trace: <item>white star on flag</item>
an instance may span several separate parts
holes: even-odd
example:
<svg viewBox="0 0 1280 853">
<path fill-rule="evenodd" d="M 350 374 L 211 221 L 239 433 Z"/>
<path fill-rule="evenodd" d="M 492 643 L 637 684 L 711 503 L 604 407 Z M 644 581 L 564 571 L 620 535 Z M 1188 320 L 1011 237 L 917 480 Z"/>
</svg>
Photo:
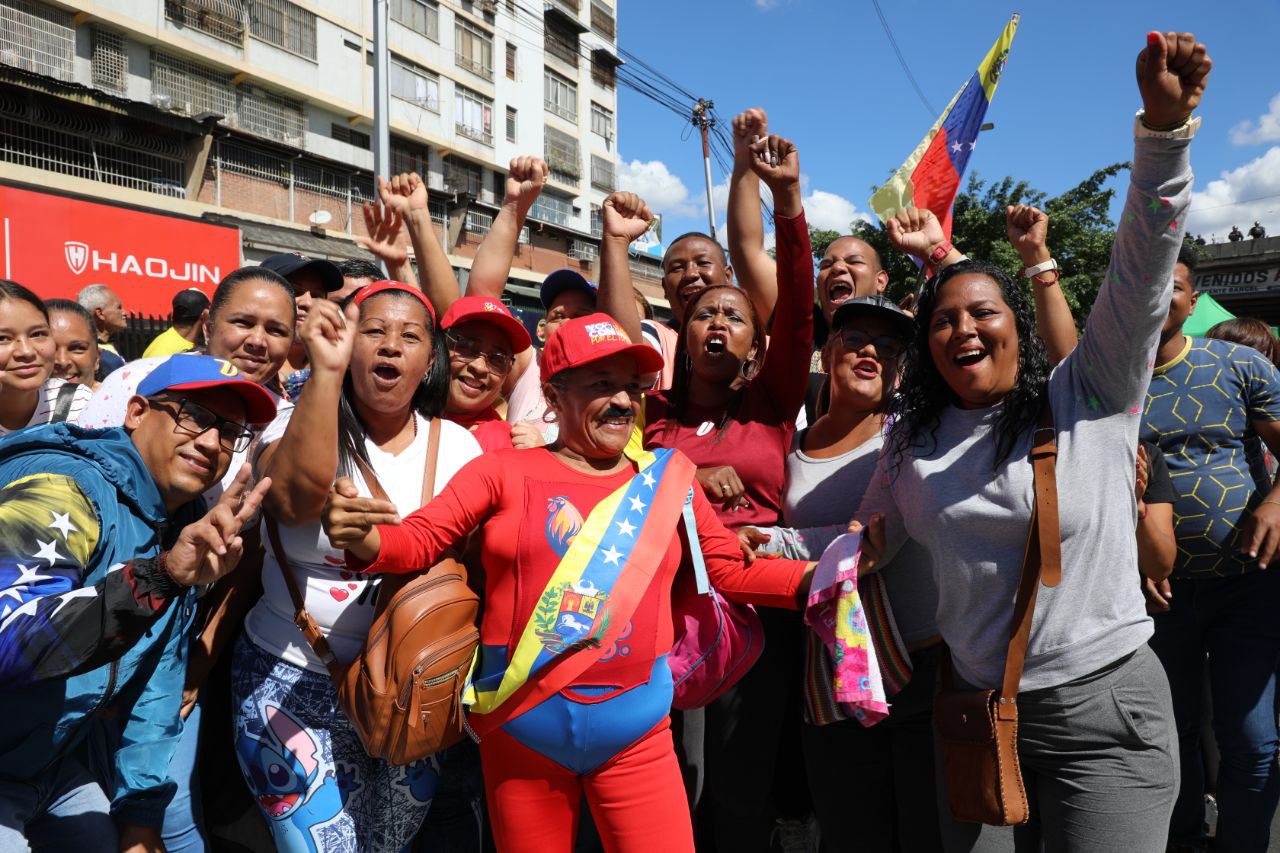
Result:
<svg viewBox="0 0 1280 853">
<path fill-rule="evenodd" d="M 78 528 L 76 528 L 69 518 L 69 513 L 51 513 L 53 517 L 53 522 L 47 526 L 49 528 L 58 530 L 63 534 L 64 539 L 68 538 L 71 532 L 78 532 Z"/>
<path fill-rule="evenodd" d="M 646 505 L 640 500 L 638 496 L 632 496 L 629 500 L 631 504 L 631 511 L 642 512 Z"/>
<path fill-rule="evenodd" d="M 37 559 L 44 559 L 49 561 L 50 566 L 64 558 L 56 551 L 56 541 L 45 542 L 37 539 L 36 540 L 41 547 L 34 556 Z"/>
<path fill-rule="evenodd" d="M 968 145 L 969 150 L 972 151 L 974 150 L 976 146 L 976 142 L 969 142 Z"/>
<path fill-rule="evenodd" d="M 600 553 L 606 563 L 617 565 L 622 553 L 611 546 L 608 550 Z"/>
<path fill-rule="evenodd" d="M 646 470 L 641 473 L 641 478 L 644 485 L 650 488 L 653 488 L 655 484 L 655 479 L 650 471 Z"/>
<path fill-rule="evenodd" d="M 619 534 L 622 535 L 634 536 L 635 526 L 625 520 L 616 523 L 619 528 Z"/>
<path fill-rule="evenodd" d="M 4 630 L 15 618 L 21 615 L 26 616 L 32 616 L 36 614 L 39 603 L 42 599 L 39 597 L 29 599 L 23 604 L 2 617 L 3 621 L 0 624 L 0 631 Z"/>
<path fill-rule="evenodd" d="M 962 146 L 960 142 L 956 141 L 951 147 L 951 151 L 958 153 L 962 150 Z"/>
</svg>

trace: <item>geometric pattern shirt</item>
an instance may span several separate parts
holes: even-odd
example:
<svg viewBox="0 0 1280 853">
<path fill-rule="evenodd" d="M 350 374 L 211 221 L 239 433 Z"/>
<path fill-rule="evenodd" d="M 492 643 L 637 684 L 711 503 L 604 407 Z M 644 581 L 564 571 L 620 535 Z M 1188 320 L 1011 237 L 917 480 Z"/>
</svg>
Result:
<svg viewBox="0 0 1280 853">
<path fill-rule="evenodd" d="M 1255 349 L 1215 339 L 1189 338 L 1181 355 L 1153 370 L 1140 437 L 1155 444 L 1163 451 L 1176 495 L 1174 517 L 1177 550 L 1174 578 L 1209 578 L 1239 575 L 1258 569 L 1257 562 L 1237 552 L 1240 530 L 1271 487 L 1260 440 L 1250 422 L 1280 420 L 1280 374 L 1268 359 Z"/>
</svg>

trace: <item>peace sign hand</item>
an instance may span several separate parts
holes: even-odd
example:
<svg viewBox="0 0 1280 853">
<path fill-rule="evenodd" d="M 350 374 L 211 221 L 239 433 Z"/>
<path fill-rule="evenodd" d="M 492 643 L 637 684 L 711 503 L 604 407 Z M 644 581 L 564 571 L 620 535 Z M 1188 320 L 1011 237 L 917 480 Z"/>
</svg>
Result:
<svg viewBox="0 0 1280 853">
<path fill-rule="evenodd" d="M 185 527 L 166 557 L 165 568 L 174 581 L 183 586 L 211 584 L 235 568 L 243 552 L 242 528 L 253 520 L 272 481 L 266 476 L 251 491 L 245 492 L 251 476 L 251 465 L 245 463 L 232 484 L 202 519 Z"/>
</svg>

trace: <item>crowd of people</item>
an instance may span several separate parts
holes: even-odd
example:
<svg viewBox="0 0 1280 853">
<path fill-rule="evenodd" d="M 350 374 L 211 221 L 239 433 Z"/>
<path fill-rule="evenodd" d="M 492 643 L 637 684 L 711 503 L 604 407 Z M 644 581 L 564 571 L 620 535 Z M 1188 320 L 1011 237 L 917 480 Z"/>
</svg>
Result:
<svg viewBox="0 0 1280 853">
<path fill-rule="evenodd" d="M 562 851 L 1135 851 L 1265 851 L 1280 794 L 1277 723 L 1280 579 L 1266 569 L 1280 551 L 1280 345 L 1262 321 L 1234 320 L 1197 339 L 1181 332 L 1194 303 L 1195 248 L 1183 239 L 1192 183 L 1189 153 L 1211 60 L 1190 33 L 1150 33 L 1137 61 L 1138 113 L 1130 184 L 1107 273 L 1081 335 L 1062 291 L 1046 213 L 1021 204 L 1007 209 L 1007 234 L 1022 275 L 960 253 L 932 210 L 903 209 L 885 223 L 890 245 L 918 261 L 922 284 L 904 307 L 883 296 L 890 279 L 871 244 L 843 235 L 814 259 L 803 207 L 798 149 L 753 108 L 735 118 L 727 251 L 708 234 L 681 234 L 665 250 L 662 285 L 673 320 L 661 323 L 631 282 L 627 249 L 655 219 L 643 198 L 624 190 L 605 199 L 598 284 L 569 269 L 546 276 L 539 346 L 501 298 L 524 221 L 549 173 L 539 157 L 512 160 L 502 205 L 472 264 L 465 295 L 431 226 L 426 186 L 416 173 L 380 180 L 364 244 L 385 266 L 281 254 L 229 273 L 212 293 L 176 292 L 171 327 L 128 363 L 110 345 L 125 323 L 120 297 L 98 284 L 71 300 L 40 298 L 41 282 L 0 281 L 0 688 L 12 718 L 0 738 L 0 848 L 5 850 Z M 415 597 L 440 595 L 432 571 L 458 561 L 480 602 L 478 622 L 438 642 L 474 654 L 472 665 L 434 677 L 441 655 L 418 648 L 402 693 L 385 698 L 416 729 L 454 725 L 456 735 L 406 760 L 373 745 L 346 667 L 366 667 Z M 1016 701 L 1013 779 L 964 774 L 939 696 L 994 689 L 999 717 Z M 1017 795 L 1028 820 L 975 822 L 957 803 L 982 788 L 988 799 Z M 765 251 L 761 183 L 772 196 L 775 251 Z M 1206 795 L 1217 803 L 1216 835 L 1208 838 Z"/>
</svg>

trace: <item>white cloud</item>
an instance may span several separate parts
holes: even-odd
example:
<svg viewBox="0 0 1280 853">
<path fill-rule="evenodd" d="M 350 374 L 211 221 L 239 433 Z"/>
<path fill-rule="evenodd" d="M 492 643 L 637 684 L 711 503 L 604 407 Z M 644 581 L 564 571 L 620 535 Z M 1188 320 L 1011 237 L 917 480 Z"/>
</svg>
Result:
<svg viewBox="0 0 1280 853">
<path fill-rule="evenodd" d="M 1257 158 L 1235 169 L 1222 172 L 1219 178 L 1208 183 L 1202 191 L 1193 192 L 1187 227 L 1193 233 L 1202 235 L 1207 239 L 1225 240 L 1230 229 L 1234 224 L 1246 232 L 1255 220 L 1261 221 L 1270 234 L 1280 234 L 1280 146 L 1273 146 Z"/>
<path fill-rule="evenodd" d="M 773 9 L 779 4 L 780 0 L 754 0 L 755 8 L 761 11 L 767 11 Z"/>
<path fill-rule="evenodd" d="M 644 162 L 637 160 L 623 161 L 618 164 L 617 177 L 617 189 L 637 193 L 646 201 L 654 212 L 673 217 L 694 216 L 703 208 L 690 201 L 690 192 L 681 179 L 670 171 L 664 162 L 657 160 Z"/>
<path fill-rule="evenodd" d="M 816 228 L 836 231 L 843 234 L 849 231 L 852 223 L 856 220 L 871 221 L 867 213 L 859 212 L 851 201 L 839 195 L 821 190 L 814 190 L 804 197 L 803 201 L 808 224 Z"/>
<path fill-rule="evenodd" d="M 1242 146 L 1262 144 L 1272 142 L 1280 142 L 1280 93 L 1270 101 L 1268 112 L 1262 116 L 1255 122 L 1246 120 L 1233 127 L 1230 132 L 1230 137 L 1233 144 Z"/>
</svg>

